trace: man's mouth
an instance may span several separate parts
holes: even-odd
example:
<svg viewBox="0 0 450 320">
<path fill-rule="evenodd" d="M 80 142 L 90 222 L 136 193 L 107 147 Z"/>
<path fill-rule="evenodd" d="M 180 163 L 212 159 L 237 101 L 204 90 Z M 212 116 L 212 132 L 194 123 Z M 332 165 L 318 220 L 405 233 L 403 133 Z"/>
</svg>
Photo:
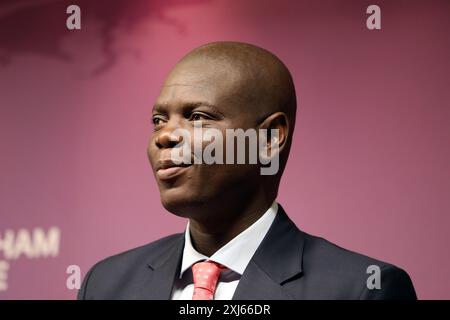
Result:
<svg viewBox="0 0 450 320">
<path fill-rule="evenodd" d="M 188 169 L 191 165 L 192 164 L 187 164 L 183 163 L 177 164 L 172 161 L 173 160 L 167 159 L 166 160 L 162 160 L 158 161 L 155 167 L 157 176 L 160 180 L 169 180 L 174 178 Z"/>
</svg>

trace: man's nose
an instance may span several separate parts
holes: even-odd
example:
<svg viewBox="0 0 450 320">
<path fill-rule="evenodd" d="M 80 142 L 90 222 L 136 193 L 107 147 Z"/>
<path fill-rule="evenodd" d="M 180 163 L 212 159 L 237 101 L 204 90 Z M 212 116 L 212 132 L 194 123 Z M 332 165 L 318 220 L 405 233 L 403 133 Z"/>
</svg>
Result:
<svg viewBox="0 0 450 320">
<path fill-rule="evenodd" d="M 174 128 L 172 127 L 167 126 L 167 128 L 165 128 L 161 129 L 156 138 L 155 141 L 156 146 L 161 149 L 166 148 L 174 148 L 175 146 L 183 141 L 183 136 L 174 134 Z"/>
</svg>

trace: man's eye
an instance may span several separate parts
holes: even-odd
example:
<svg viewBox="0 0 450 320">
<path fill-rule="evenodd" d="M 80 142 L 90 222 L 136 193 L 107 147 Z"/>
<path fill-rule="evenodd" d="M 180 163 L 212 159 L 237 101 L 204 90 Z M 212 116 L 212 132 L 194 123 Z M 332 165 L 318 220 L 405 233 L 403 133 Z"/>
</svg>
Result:
<svg viewBox="0 0 450 320">
<path fill-rule="evenodd" d="M 210 119 L 206 114 L 200 113 L 193 113 L 190 118 L 190 120 L 197 121 Z"/>
<path fill-rule="evenodd" d="M 162 122 L 164 120 L 159 117 L 153 117 L 152 119 L 153 125 L 160 125 Z"/>
</svg>

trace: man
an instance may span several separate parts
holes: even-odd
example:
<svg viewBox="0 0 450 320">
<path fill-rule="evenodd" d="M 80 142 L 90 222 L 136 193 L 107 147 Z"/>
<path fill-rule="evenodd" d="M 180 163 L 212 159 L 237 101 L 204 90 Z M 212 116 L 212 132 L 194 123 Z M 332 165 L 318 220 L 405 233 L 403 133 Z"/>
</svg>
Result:
<svg viewBox="0 0 450 320">
<path fill-rule="evenodd" d="M 290 73 L 281 61 L 268 51 L 249 44 L 230 42 L 219 42 L 202 46 L 189 53 L 176 65 L 167 78 L 153 109 L 154 131 L 148 145 L 148 154 L 160 192 L 163 206 L 173 214 L 189 219 L 184 233 L 169 236 L 139 248 L 105 259 L 94 266 L 85 277 L 78 299 L 373 299 L 415 299 L 416 295 L 409 276 L 402 270 L 392 265 L 342 249 L 321 238 L 310 235 L 299 230 L 276 201 L 279 184 L 288 156 L 295 124 L 296 100 L 294 85 Z M 254 130 L 274 130 L 277 134 L 263 135 L 263 149 L 268 150 L 269 157 L 279 156 L 280 168 L 275 174 L 261 175 L 262 163 L 196 163 L 197 152 L 183 152 L 183 162 L 174 160 L 174 151 L 192 144 L 197 139 L 175 134 L 176 130 L 181 129 L 193 136 L 197 122 L 204 128 L 214 129 L 225 136 L 230 129 Z M 249 143 L 245 142 L 245 154 L 249 157 Z M 369 279 L 368 270 L 373 270 L 375 278 Z M 236 149 L 223 151 L 234 156 Z M 201 148 L 206 148 L 205 140 L 201 140 Z"/>
</svg>

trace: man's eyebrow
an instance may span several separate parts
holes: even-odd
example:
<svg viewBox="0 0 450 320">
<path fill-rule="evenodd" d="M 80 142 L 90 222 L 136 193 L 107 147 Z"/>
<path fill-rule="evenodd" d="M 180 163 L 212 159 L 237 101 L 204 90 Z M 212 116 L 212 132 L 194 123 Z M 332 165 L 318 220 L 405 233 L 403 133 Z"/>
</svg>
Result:
<svg viewBox="0 0 450 320">
<path fill-rule="evenodd" d="M 216 106 L 211 104 L 207 102 L 203 102 L 202 101 L 198 102 L 192 102 L 184 103 L 183 106 L 185 108 L 192 108 L 192 109 L 197 107 L 204 106 L 205 106 L 214 110 L 215 111 L 220 113 L 220 112 Z"/>
<path fill-rule="evenodd" d="M 156 105 L 155 103 L 152 109 L 152 112 L 158 112 L 163 113 L 167 110 L 168 106 L 168 104 L 162 103 L 157 103 Z"/>
<path fill-rule="evenodd" d="M 193 109 L 199 107 L 204 106 L 210 109 L 214 112 L 218 114 L 222 115 L 222 112 L 214 105 L 204 101 L 200 101 L 196 102 L 186 102 L 182 104 L 182 108 L 183 110 L 188 109 Z M 153 112 L 157 112 L 166 113 L 170 106 L 168 103 L 156 103 L 153 107 Z"/>
</svg>

